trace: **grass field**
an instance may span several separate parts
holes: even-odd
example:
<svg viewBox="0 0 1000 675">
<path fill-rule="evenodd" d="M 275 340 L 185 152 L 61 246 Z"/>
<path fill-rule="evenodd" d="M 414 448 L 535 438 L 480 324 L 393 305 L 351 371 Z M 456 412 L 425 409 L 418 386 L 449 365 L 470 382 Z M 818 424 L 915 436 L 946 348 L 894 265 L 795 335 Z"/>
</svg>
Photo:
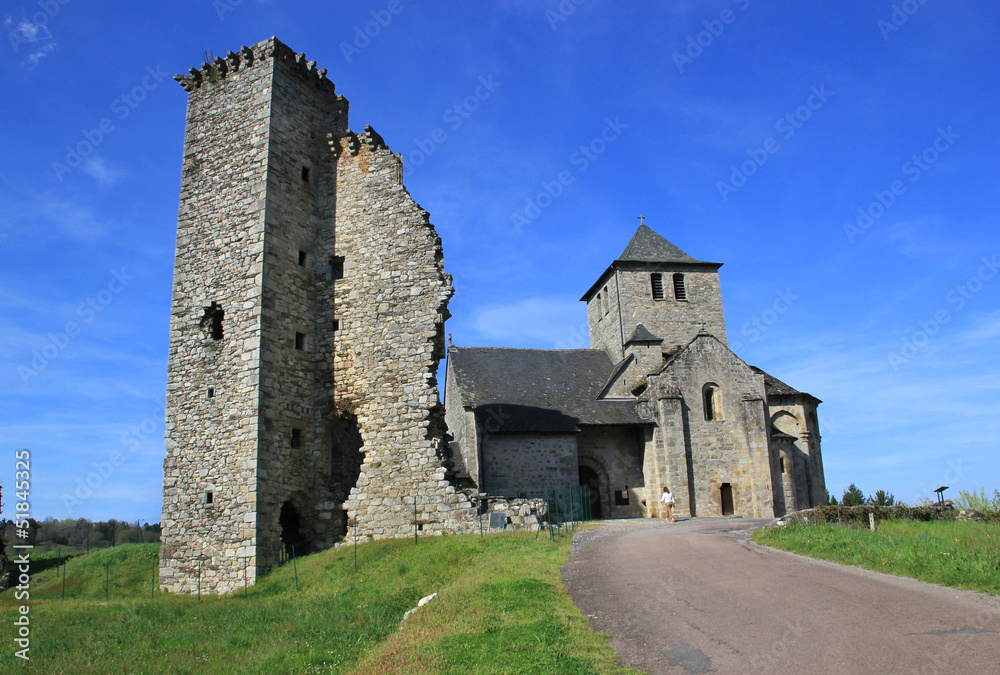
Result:
<svg viewBox="0 0 1000 675">
<path fill-rule="evenodd" d="M 795 553 L 954 587 L 1000 594 L 1000 524 L 950 521 L 933 521 L 887 520 L 880 523 L 876 533 L 865 529 L 850 529 L 834 525 L 801 526 L 792 525 L 761 530 L 752 536 L 756 542 Z"/>
<path fill-rule="evenodd" d="M 177 597 L 150 593 L 158 544 L 125 545 L 72 558 L 66 566 L 66 600 L 61 602 L 62 580 L 53 567 L 40 574 L 49 579 L 31 590 L 31 669 L 48 673 L 319 673 L 635 673 L 611 665 L 615 658 L 604 637 L 594 634 L 561 585 L 559 569 L 569 553 L 570 537 L 534 540 L 534 535 L 508 534 L 483 537 L 469 535 L 425 538 L 416 545 L 408 540 L 373 542 L 358 547 L 358 571 L 353 570 L 353 550 L 347 547 L 298 559 L 299 588 L 297 592 L 291 564 L 276 570 L 249 589 L 249 597 Z M 10 590 L 0 595 L 0 622 L 12 626 L 18 604 Z M 0 671 L 9 672 L 23 664 L 9 645 L 0 656 Z M 400 631 L 401 616 L 422 597 L 436 592 L 439 597 L 411 616 Z M 105 582 L 110 568 L 110 601 L 105 603 Z"/>
</svg>

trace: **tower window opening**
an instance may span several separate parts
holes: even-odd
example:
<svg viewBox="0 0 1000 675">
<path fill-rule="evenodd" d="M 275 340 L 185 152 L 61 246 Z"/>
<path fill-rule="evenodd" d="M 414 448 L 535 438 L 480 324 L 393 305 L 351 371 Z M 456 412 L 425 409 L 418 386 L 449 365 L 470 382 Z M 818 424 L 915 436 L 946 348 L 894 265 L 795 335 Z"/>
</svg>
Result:
<svg viewBox="0 0 1000 675">
<path fill-rule="evenodd" d="M 673 274 L 673 280 L 674 296 L 676 301 L 687 301 L 685 282 L 684 275 L 680 273 Z"/>
<path fill-rule="evenodd" d="M 652 273 L 650 276 L 652 295 L 653 300 L 663 300 L 664 298 L 662 274 L 658 273 Z"/>
<path fill-rule="evenodd" d="M 310 169 L 306 166 L 302 166 L 301 177 L 304 182 L 309 182 L 310 178 Z"/>
<path fill-rule="evenodd" d="M 340 330 L 340 320 L 338 319 L 334 319 L 332 323 L 332 328 L 335 332 Z"/>
<path fill-rule="evenodd" d="M 345 258 L 342 256 L 332 256 L 330 262 L 332 273 L 332 280 L 340 279 L 344 278 L 344 266 Z"/>
<path fill-rule="evenodd" d="M 603 315 L 603 305 L 602 294 L 598 293 L 596 297 L 596 304 L 598 316 L 598 321 Z"/>
<path fill-rule="evenodd" d="M 298 254 L 298 266 L 305 266 L 307 259 L 307 252 L 299 249 Z"/>
<path fill-rule="evenodd" d="M 207 397 L 211 399 L 212 398 L 214 397 L 215 389 L 211 387 L 210 386 L 207 390 Z"/>
<path fill-rule="evenodd" d="M 781 458 L 780 459 L 780 470 L 782 474 L 786 473 L 785 465 L 785 461 L 783 457 Z"/>
<path fill-rule="evenodd" d="M 606 316 L 609 312 L 610 307 L 609 298 L 608 288 L 606 285 L 603 290 L 604 290 L 604 298 L 603 311 Z"/>
<path fill-rule="evenodd" d="M 306 334 L 299 332 L 295 332 L 294 343 L 294 348 L 299 351 L 304 351 L 306 346 Z"/>
<path fill-rule="evenodd" d="M 298 428 L 292 428 L 291 433 L 290 441 L 290 445 L 291 449 L 301 449 L 302 445 L 302 430 Z"/>
<path fill-rule="evenodd" d="M 210 505 L 214 503 L 214 493 L 211 491 L 207 491 L 205 494 L 205 504 Z"/>
<path fill-rule="evenodd" d="M 213 301 L 210 306 L 205 308 L 201 323 L 202 328 L 207 328 L 213 340 L 221 340 L 223 337 L 223 327 L 224 311 L 219 306 L 217 302 Z"/>
</svg>

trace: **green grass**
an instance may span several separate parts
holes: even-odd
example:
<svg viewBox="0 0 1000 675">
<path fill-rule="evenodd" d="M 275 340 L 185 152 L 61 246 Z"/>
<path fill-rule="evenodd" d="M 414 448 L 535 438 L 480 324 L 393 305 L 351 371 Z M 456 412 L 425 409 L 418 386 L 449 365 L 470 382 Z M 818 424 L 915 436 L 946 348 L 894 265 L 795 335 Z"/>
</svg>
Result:
<svg viewBox="0 0 1000 675">
<path fill-rule="evenodd" d="M 753 536 L 755 542 L 800 554 L 892 574 L 911 577 L 947 586 L 1000 594 L 1000 524 L 952 521 L 930 521 L 888 520 L 879 523 L 877 532 L 873 533 L 866 529 L 850 529 L 833 525 L 802 526 L 792 525 L 757 531 Z"/>
<path fill-rule="evenodd" d="M 633 673 L 611 665 L 615 658 L 604 637 L 593 633 L 560 582 L 559 569 L 569 553 L 570 537 L 534 540 L 534 535 L 512 535 L 427 537 L 417 545 L 408 540 L 372 542 L 358 547 L 358 571 L 353 568 L 353 549 L 347 547 L 298 559 L 299 588 L 297 592 L 290 564 L 267 575 L 243 597 L 242 590 L 232 597 L 182 597 L 159 594 L 150 600 L 150 583 L 159 544 L 125 545 L 71 558 L 66 567 L 66 601 L 61 601 L 61 578 L 51 568 L 38 575 L 49 579 L 32 589 L 31 669 L 49 673 L 272 673 L 331 672 L 354 673 Z M 18 603 L 10 591 L 0 595 L 0 622 L 11 626 Z M 437 592 L 438 598 L 408 618 L 404 630 L 398 630 L 403 614 L 422 597 Z M 8 648 L 0 656 L 0 672 L 23 665 Z M 105 578 L 110 565 L 110 601 L 105 603 Z"/>
</svg>

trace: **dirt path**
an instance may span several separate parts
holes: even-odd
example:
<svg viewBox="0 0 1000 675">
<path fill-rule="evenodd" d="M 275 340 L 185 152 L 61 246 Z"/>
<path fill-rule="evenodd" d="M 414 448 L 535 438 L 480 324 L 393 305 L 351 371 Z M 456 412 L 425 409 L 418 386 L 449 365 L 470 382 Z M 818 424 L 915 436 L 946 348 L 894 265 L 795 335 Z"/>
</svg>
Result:
<svg viewBox="0 0 1000 675">
<path fill-rule="evenodd" d="M 736 519 L 696 519 L 669 524 L 648 520 L 606 521 L 590 531 L 580 531 L 562 575 L 572 597 L 597 631 L 608 634 L 622 664 L 644 669 L 652 674 L 723 673 L 927 673 L 1000 674 L 1000 599 L 806 558 L 754 545 L 748 539 L 750 530 L 766 522 Z"/>
</svg>

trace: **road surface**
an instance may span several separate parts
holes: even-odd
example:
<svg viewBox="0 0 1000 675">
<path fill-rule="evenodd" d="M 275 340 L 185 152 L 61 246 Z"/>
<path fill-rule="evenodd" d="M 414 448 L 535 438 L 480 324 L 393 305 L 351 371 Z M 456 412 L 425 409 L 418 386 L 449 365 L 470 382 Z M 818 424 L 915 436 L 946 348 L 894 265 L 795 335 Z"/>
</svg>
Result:
<svg viewBox="0 0 1000 675">
<path fill-rule="evenodd" d="M 572 554 L 562 573 L 574 602 L 585 612 L 595 630 L 609 635 L 622 664 L 647 670 L 650 674 L 731 673 L 834 673 L 979 674 L 1000 673 L 1000 599 L 807 558 L 755 545 L 749 539 L 750 530 L 769 522 L 728 518 L 684 520 L 670 525 L 654 519 L 602 522 L 594 530 L 577 532 Z"/>
</svg>

